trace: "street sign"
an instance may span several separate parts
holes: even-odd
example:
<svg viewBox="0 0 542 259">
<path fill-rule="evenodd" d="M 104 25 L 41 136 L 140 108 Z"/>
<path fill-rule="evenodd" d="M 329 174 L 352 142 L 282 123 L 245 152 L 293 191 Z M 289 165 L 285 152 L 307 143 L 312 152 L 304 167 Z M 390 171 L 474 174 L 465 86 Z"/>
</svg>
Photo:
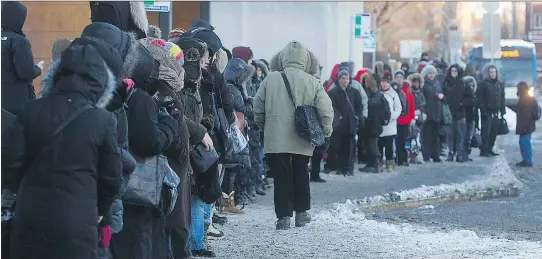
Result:
<svg viewBox="0 0 542 259">
<path fill-rule="evenodd" d="M 145 10 L 147 11 L 160 12 L 169 12 L 171 8 L 171 2 L 167 1 L 144 1 Z"/>
<path fill-rule="evenodd" d="M 368 34 L 370 35 L 366 38 L 362 39 L 363 43 L 363 52 L 370 53 L 374 53 L 376 50 L 376 39 L 375 34 Z"/>
<path fill-rule="evenodd" d="M 421 57 L 422 52 L 423 48 L 422 41 L 420 40 L 401 40 L 400 43 L 400 57 L 403 58 L 417 58 Z"/>
<path fill-rule="evenodd" d="M 528 36 L 530 41 L 534 43 L 542 43 L 542 31 L 529 31 L 529 32 Z"/>
<path fill-rule="evenodd" d="M 501 28 L 500 15 L 497 13 L 485 13 L 482 19 L 482 24 L 483 32 L 482 30 L 483 38 L 482 36 L 483 46 L 483 51 L 482 55 L 484 59 L 501 59 L 501 48 L 500 44 L 501 36 Z"/>
<path fill-rule="evenodd" d="M 356 38 L 360 38 L 364 39 L 368 37 L 371 33 L 371 14 L 367 13 L 363 13 L 361 14 L 356 14 L 354 18 L 354 37 Z"/>
</svg>

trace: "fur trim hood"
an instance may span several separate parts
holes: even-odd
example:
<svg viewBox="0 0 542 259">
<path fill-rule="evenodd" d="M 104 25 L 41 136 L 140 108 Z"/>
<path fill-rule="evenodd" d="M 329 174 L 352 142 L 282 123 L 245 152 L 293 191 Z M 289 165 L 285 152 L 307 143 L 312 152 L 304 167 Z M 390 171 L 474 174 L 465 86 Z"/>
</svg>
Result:
<svg viewBox="0 0 542 259">
<path fill-rule="evenodd" d="M 254 66 L 245 63 L 242 59 L 238 58 L 232 58 L 227 64 L 226 68 L 224 72 L 224 78 L 226 82 L 234 84 L 239 86 L 244 85 L 249 81 L 253 74 L 254 74 L 255 70 Z"/>
<path fill-rule="evenodd" d="M 373 74 L 368 73 L 364 73 L 366 74 L 362 75 L 361 79 L 363 83 L 362 87 L 369 90 L 374 93 L 378 91 L 378 84 L 377 82 L 372 75 Z"/>
<path fill-rule="evenodd" d="M 295 68 L 300 69 L 311 75 L 316 76 L 319 74 L 319 62 L 317 58 L 314 54 L 298 41 L 293 41 L 288 43 L 284 48 L 271 59 L 270 66 L 271 71 L 284 71 L 285 68 Z"/>
<path fill-rule="evenodd" d="M 424 77 L 419 73 L 414 73 L 410 75 L 409 75 L 406 80 L 411 87 L 413 85 L 412 82 L 413 81 L 417 79 L 420 83 L 420 84 L 419 88 L 423 88 L 424 82 Z"/>
<path fill-rule="evenodd" d="M 472 76 L 465 76 L 464 78 L 463 76 L 463 81 L 465 84 L 465 86 L 471 87 L 471 88 L 474 94 L 475 93 L 477 89 L 477 84 L 476 79 Z"/>
<path fill-rule="evenodd" d="M 153 25 L 149 25 L 147 31 L 148 38 L 149 37 L 154 37 L 152 38 L 162 39 L 162 33 L 161 29 L 157 26 Z"/>
<path fill-rule="evenodd" d="M 384 76 L 384 63 L 381 61 L 377 61 L 376 63 L 375 61 L 374 73 L 378 75 L 381 78 L 385 77 Z"/>
<path fill-rule="evenodd" d="M 122 63 L 120 56 L 114 53 L 102 53 L 91 45 L 77 45 L 67 49 L 63 55 L 64 60 L 60 59 L 54 60 L 49 67 L 42 80 L 41 85 L 41 90 L 37 98 L 43 98 L 52 94 L 56 91 L 84 91 L 89 98 L 95 98 L 94 103 L 97 107 L 105 109 L 114 96 L 118 82 L 118 75 L 115 74 L 110 67 Z M 64 83 L 63 78 L 70 80 L 71 76 L 81 77 L 80 83 L 85 81 L 86 85 L 74 85 L 69 81 Z M 110 55 L 108 58 L 111 64 L 107 64 L 106 60 L 102 59 L 102 55 Z M 107 76 L 100 75 L 100 69 L 104 69 Z"/>
<path fill-rule="evenodd" d="M 130 11 L 134 25 L 140 30 L 144 32 L 148 31 L 149 24 L 148 20 L 147 15 L 143 1 L 130 1 Z"/>
<path fill-rule="evenodd" d="M 227 54 L 223 49 L 219 49 L 215 54 L 215 56 L 213 60 L 213 64 L 217 70 L 221 73 L 224 73 L 225 70 L 227 65 L 228 65 L 228 58 Z"/>
<path fill-rule="evenodd" d="M 269 69 L 265 63 L 263 61 L 259 60 L 253 60 L 253 66 L 254 64 L 255 68 L 259 68 L 261 69 L 264 76 L 265 77 L 268 73 L 269 75 Z"/>
</svg>

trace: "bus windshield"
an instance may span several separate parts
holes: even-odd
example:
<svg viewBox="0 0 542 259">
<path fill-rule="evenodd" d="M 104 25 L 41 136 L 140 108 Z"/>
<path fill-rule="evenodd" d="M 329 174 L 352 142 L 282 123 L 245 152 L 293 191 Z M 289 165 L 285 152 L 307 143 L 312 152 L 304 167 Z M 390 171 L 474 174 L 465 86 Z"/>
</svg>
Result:
<svg viewBox="0 0 542 259">
<path fill-rule="evenodd" d="M 511 85 L 516 86 L 519 82 L 523 81 L 529 84 L 529 85 L 533 85 L 533 65 L 531 60 L 511 59 L 495 59 L 493 63 L 495 64 L 498 69 L 499 73 L 500 80 L 504 81 L 505 85 Z M 488 63 L 490 63 L 490 60 L 478 60 L 481 62 L 476 62 L 479 64 L 478 68 L 482 68 Z"/>
</svg>

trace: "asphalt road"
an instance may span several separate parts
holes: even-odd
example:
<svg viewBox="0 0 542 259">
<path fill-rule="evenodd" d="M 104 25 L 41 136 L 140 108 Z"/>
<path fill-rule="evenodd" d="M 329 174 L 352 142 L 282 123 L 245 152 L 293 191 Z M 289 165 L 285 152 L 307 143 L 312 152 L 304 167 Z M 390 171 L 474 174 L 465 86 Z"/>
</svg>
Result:
<svg viewBox="0 0 542 259">
<path fill-rule="evenodd" d="M 521 160 L 518 145 L 518 138 L 512 132 L 508 135 L 500 137 L 499 142 L 501 153 L 507 160 L 517 177 L 524 185 L 518 198 L 502 198 L 484 201 L 463 202 L 430 206 L 414 209 L 403 209 L 371 215 L 376 219 L 395 223 L 406 222 L 419 224 L 440 229 L 454 230 L 459 229 L 466 229 L 474 231 L 481 236 L 493 236 L 516 240 L 542 241 L 542 134 L 538 133 L 533 136 L 533 159 L 536 165 L 531 169 L 515 168 L 515 163 Z M 477 156 L 477 151 L 472 155 Z"/>
</svg>

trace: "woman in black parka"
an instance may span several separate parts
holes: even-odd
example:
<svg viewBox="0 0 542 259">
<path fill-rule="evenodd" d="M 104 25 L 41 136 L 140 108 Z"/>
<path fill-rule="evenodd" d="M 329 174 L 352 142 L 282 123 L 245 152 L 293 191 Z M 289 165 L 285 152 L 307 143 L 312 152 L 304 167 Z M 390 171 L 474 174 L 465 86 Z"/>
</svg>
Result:
<svg viewBox="0 0 542 259">
<path fill-rule="evenodd" d="M 60 64 L 54 69 L 49 69 L 53 80 L 45 81 L 42 86 L 50 89 L 43 98 L 28 102 L 18 117 L 16 123 L 8 131 L 2 144 L 2 162 L 4 168 L 21 179 L 17 199 L 16 214 L 11 237 L 11 258 L 95 259 L 98 240 L 98 223 L 111 207 L 112 203 L 119 191 L 122 181 L 122 162 L 117 141 L 116 117 L 104 108 L 115 89 L 122 64 L 120 56 L 106 45 L 83 45 L 75 43 L 63 53 Z M 56 137 L 51 137 L 54 131 L 84 105 L 93 105 L 70 122 Z"/>
<path fill-rule="evenodd" d="M 34 89 L 31 82 L 37 77 L 41 75 L 41 68 L 34 63 L 30 42 L 25 36 L 22 30 L 27 14 L 27 10 L 25 6 L 19 2 L 15 1 L 2 2 L 2 30 L 1 34 L 2 40 L 2 46 L 1 55 L 2 62 L 1 79 L 2 97 L 1 104 L 2 108 L 16 115 L 21 110 L 23 105 L 26 101 L 35 99 Z"/>
</svg>

